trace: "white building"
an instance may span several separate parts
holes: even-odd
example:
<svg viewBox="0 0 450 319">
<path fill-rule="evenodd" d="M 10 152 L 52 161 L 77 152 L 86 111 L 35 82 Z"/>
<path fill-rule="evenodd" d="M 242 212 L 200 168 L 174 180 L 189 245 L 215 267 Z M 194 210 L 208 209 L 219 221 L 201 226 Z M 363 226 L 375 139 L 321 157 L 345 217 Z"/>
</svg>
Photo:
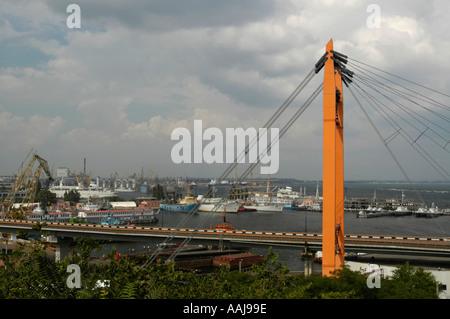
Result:
<svg viewBox="0 0 450 319">
<path fill-rule="evenodd" d="M 132 208 L 136 208 L 137 206 L 135 202 L 133 201 L 124 201 L 120 202 L 110 202 L 111 208 L 114 209 L 121 209 Z"/>
<path fill-rule="evenodd" d="M 360 271 L 367 274 L 372 274 L 372 276 L 380 275 L 386 277 L 392 277 L 393 273 L 398 267 L 390 265 L 375 264 L 371 264 L 362 262 L 350 261 L 346 261 L 345 264 L 347 266 L 353 271 Z M 442 268 L 433 268 L 423 267 L 425 271 L 431 273 L 435 278 L 435 280 L 443 286 L 443 290 L 440 292 L 439 297 L 441 299 L 450 299 L 450 270 Z M 374 287 L 373 289 L 382 289 L 381 285 L 379 288 Z M 375 283 L 375 280 L 372 282 Z"/>
<path fill-rule="evenodd" d="M 57 172 L 56 177 L 59 178 L 68 178 L 70 175 L 70 170 L 68 168 L 64 167 L 59 167 L 61 168 L 57 168 Z"/>
</svg>

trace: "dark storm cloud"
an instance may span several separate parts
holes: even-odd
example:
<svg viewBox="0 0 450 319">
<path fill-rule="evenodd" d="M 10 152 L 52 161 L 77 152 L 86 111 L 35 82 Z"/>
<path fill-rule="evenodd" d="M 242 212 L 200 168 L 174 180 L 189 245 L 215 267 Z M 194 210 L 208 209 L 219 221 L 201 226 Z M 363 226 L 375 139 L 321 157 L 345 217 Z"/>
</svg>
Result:
<svg viewBox="0 0 450 319">
<path fill-rule="evenodd" d="M 271 0 L 248 0 L 244 1 L 238 0 L 192 0 L 188 1 L 170 0 L 154 0 L 116 1 L 96 1 L 80 0 L 76 2 L 82 10 L 82 18 L 85 23 L 101 28 L 116 24 L 137 29 L 145 29 L 149 31 L 169 31 L 182 28 L 186 29 L 193 28 L 212 27 L 232 25 L 236 26 L 263 19 L 273 14 L 275 2 Z M 66 15 L 66 8 L 72 1 L 47 0 L 48 5 L 56 12 Z"/>
</svg>

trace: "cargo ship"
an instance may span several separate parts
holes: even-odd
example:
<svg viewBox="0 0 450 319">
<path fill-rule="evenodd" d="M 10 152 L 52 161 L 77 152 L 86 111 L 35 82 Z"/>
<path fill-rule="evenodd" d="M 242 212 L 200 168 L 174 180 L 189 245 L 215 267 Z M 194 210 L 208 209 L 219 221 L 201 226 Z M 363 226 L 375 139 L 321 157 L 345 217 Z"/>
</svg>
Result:
<svg viewBox="0 0 450 319">
<path fill-rule="evenodd" d="M 161 203 L 159 207 L 160 207 L 161 210 L 172 211 L 190 212 L 195 207 L 200 205 L 196 199 L 192 196 L 188 195 L 178 203 L 171 204 L 169 203 L 165 204 Z"/>
<path fill-rule="evenodd" d="M 53 193 L 55 193 L 57 198 L 63 198 L 65 193 L 72 191 L 77 191 L 82 199 L 88 199 L 92 197 L 96 197 L 100 198 L 117 196 L 118 194 L 117 192 L 107 188 L 104 188 L 94 184 L 90 185 L 87 187 L 82 186 L 81 184 L 76 186 L 72 185 L 63 185 L 63 180 L 61 179 L 60 185 L 54 185 L 50 186 L 49 190 Z"/>
<path fill-rule="evenodd" d="M 197 201 L 201 202 L 200 207 L 199 205 L 198 211 L 205 212 L 209 212 L 213 211 L 217 212 L 221 212 L 225 211 L 231 213 L 237 213 L 239 208 L 241 204 L 237 201 L 225 200 L 225 201 L 221 198 L 218 197 L 214 198 L 204 198 L 202 194 L 197 197 Z"/>
<path fill-rule="evenodd" d="M 181 200 L 177 203 L 160 203 L 159 208 L 164 211 L 169 211 L 188 212 L 192 211 L 194 209 L 197 211 L 200 205 L 200 203 L 195 197 L 191 195 L 190 190 L 191 185 L 190 184 L 187 188 L 187 195 Z"/>
<path fill-rule="evenodd" d="M 283 206 L 270 204 L 256 204 L 254 205 L 244 205 L 245 210 L 246 209 L 250 209 L 254 211 L 261 212 L 280 212 L 283 210 Z"/>
<path fill-rule="evenodd" d="M 173 211 L 190 212 L 196 205 L 196 203 L 192 204 L 160 204 L 160 209 L 162 210 L 169 211 Z"/>
</svg>

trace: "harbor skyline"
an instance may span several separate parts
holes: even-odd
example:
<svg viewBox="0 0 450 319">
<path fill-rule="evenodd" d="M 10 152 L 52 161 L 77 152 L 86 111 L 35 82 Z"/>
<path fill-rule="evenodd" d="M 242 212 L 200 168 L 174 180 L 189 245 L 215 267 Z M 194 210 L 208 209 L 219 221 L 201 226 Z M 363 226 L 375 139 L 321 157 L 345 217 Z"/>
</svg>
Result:
<svg viewBox="0 0 450 319">
<path fill-rule="evenodd" d="M 443 0 L 430 3 L 418 1 L 378 1 L 378 17 L 368 1 L 318 1 L 313 3 L 283 0 L 238 2 L 234 1 L 152 2 L 138 1 L 128 4 L 113 1 L 107 6 L 91 1 L 76 1 L 81 9 L 81 27 L 72 29 L 67 26 L 68 3 L 46 0 L 3 3 L 0 15 L 0 57 L 0 147 L 2 151 L 1 175 L 13 175 L 32 147 L 55 168 L 66 166 L 81 172 L 86 157 L 87 168 L 97 176 L 109 176 L 117 171 L 122 176 L 149 169 L 159 176 L 176 176 L 219 177 L 228 164 L 176 164 L 171 161 L 170 152 L 175 143 L 169 136 L 175 127 L 185 127 L 191 130 L 195 120 L 202 120 L 205 127 L 236 128 L 261 127 L 313 66 L 323 53 L 325 43 L 333 36 L 336 49 L 361 61 L 443 92 L 450 92 L 450 79 L 445 69 L 450 43 L 447 37 L 449 4 Z M 349 94 L 344 90 L 345 160 L 345 180 L 404 180 L 404 177 Z M 278 178 L 322 180 L 322 102 L 318 98 L 280 141 Z M 412 180 L 443 180 L 428 164 L 397 139 L 391 144 Z M 431 154 L 449 171 L 448 150 L 431 149 Z M 389 128 L 380 124 L 385 136 L 390 136 Z M 297 108 L 305 99 L 304 95 L 292 105 Z M 432 91 L 427 96 L 438 99 L 443 97 Z M 313 80 L 314 87 L 321 81 L 319 77 Z"/>
<path fill-rule="evenodd" d="M 13 299 L 185 299 L 183 313 L 225 313 L 219 306 L 195 306 L 191 299 L 229 300 L 228 314 L 266 314 L 264 299 L 321 299 L 448 298 L 450 253 L 450 77 L 447 70 L 450 53 L 450 2 L 442 0 L 359 1 L 355 0 L 134 0 L 130 1 L 54 0 L 1 1 L 0 20 L 0 230 L 0 298 Z M 233 300 L 253 298 L 258 302 L 234 308 Z M 169 310 L 181 313 L 175 303 Z M 273 307 L 267 315 L 280 312 Z"/>
</svg>

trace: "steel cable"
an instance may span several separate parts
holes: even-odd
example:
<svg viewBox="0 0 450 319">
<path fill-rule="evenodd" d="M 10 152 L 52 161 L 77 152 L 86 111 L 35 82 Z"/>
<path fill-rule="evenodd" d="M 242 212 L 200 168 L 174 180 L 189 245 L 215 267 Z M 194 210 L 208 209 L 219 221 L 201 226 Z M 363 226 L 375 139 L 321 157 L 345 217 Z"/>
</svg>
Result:
<svg viewBox="0 0 450 319">
<path fill-rule="evenodd" d="M 289 120 L 281 130 L 279 135 L 279 139 L 275 141 L 273 139 L 267 148 L 262 154 L 266 154 L 271 151 L 272 146 L 274 142 L 278 143 L 281 138 L 295 122 L 298 118 L 310 105 L 315 99 L 321 91 L 323 87 L 323 82 L 318 87 L 305 102 L 296 112 Z M 183 242 L 180 246 L 176 248 L 172 255 L 167 259 L 167 263 L 173 261 L 174 259 L 181 250 L 183 245 L 189 243 L 193 236 L 197 233 L 199 228 L 201 228 L 209 216 L 216 211 L 214 210 L 208 214 L 206 218 L 204 218 L 202 222 L 200 222 L 191 234 Z M 246 170 L 235 182 L 239 183 L 248 176 L 248 175 L 252 171 L 256 165 L 258 165 L 262 158 L 259 158 L 257 162 L 251 164 Z M 223 196 L 221 202 L 223 202 L 224 198 Z"/>
<path fill-rule="evenodd" d="M 308 84 L 315 75 L 315 68 L 313 68 L 307 75 L 304 79 L 295 89 L 285 101 L 269 119 L 264 126 L 266 128 L 270 128 L 274 122 L 275 122 L 298 95 Z M 162 250 L 165 244 L 173 239 L 180 229 L 191 217 L 196 212 L 198 208 L 206 199 L 211 193 L 212 189 L 211 188 L 207 194 L 199 203 L 188 213 L 186 215 L 178 225 L 174 231 L 165 239 L 161 245 L 159 245 L 155 251 L 144 265 L 144 267 L 148 267 L 149 264 L 153 262 Z M 219 181 L 227 177 L 238 164 L 241 159 L 247 154 L 250 148 L 256 143 L 256 139 L 253 139 L 246 147 L 244 151 L 240 154 L 236 156 L 234 161 L 224 172 L 219 178 Z M 216 204 L 211 213 L 215 212 L 222 203 L 224 199 L 222 197 L 222 200 Z"/>
</svg>

